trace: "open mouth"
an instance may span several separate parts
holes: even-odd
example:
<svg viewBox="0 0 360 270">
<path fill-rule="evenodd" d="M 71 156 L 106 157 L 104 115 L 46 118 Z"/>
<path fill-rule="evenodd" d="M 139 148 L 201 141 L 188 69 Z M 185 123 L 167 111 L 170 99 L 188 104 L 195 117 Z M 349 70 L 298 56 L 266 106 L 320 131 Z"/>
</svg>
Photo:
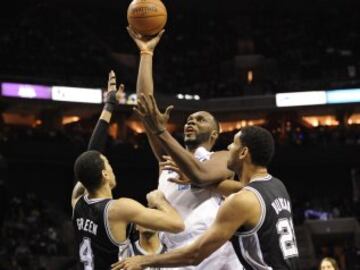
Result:
<svg viewBox="0 0 360 270">
<path fill-rule="evenodd" d="M 192 133 L 195 131 L 193 127 L 186 127 L 185 130 L 185 134 Z"/>
</svg>

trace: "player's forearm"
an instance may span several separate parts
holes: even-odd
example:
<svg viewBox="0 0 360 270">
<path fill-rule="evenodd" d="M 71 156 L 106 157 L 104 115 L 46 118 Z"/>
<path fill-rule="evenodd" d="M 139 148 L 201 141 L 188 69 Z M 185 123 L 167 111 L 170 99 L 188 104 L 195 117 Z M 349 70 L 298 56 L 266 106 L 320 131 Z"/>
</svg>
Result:
<svg viewBox="0 0 360 270">
<path fill-rule="evenodd" d="M 153 93 L 154 85 L 153 81 L 152 66 L 153 59 L 152 55 L 143 53 L 141 55 L 138 73 L 137 80 L 137 95 L 138 97 L 142 94 L 148 95 Z M 162 160 L 162 157 L 165 153 L 161 146 L 157 141 L 153 134 L 148 129 L 145 124 L 144 124 L 149 143 L 156 158 L 160 161 Z"/>
<path fill-rule="evenodd" d="M 116 91 L 109 91 L 106 96 L 104 107 L 102 111 L 98 121 L 93 132 L 89 141 L 88 148 L 88 150 L 97 150 L 101 152 L 105 150 L 106 139 L 107 135 L 107 130 L 114 110 L 117 102 L 116 97 Z"/>
<path fill-rule="evenodd" d="M 185 227 L 184 222 L 182 218 L 179 214 L 174 207 L 171 206 L 169 202 L 165 199 L 156 204 L 156 209 L 157 209 L 166 214 L 167 220 L 169 220 L 169 221 L 173 227 L 173 231 L 179 232 L 183 231 Z"/>
<path fill-rule="evenodd" d="M 153 56 L 149 54 L 143 53 L 141 53 L 141 54 L 138 73 L 137 80 L 137 94 L 138 98 L 141 94 L 150 95 L 148 94 L 153 94 L 154 85 L 153 80 L 152 66 L 153 60 Z"/>
<path fill-rule="evenodd" d="M 243 184 L 238 181 L 232 180 L 225 180 L 209 187 L 212 190 L 224 196 L 228 196 L 232 194 L 240 191 L 244 186 Z"/>
<path fill-rule="evenodd" d="M 203 170 L 201 162 L 196 159 L 192 154 L 185 149 L 172 137 L 168 131 L 164 131 L 163 133 L 157 136 L 158 139 L 161 144 L 162 148 L 168 153 L 177 165 L 182 172 L 191 180 L 191 182 L 199 186 L 204 186 L 209 185 L 213 183 L 213 179 L 209 178 L 204 170 Z"/>
<path fill-rule="evenodd" d="M 193 248 L 186 247 L 180 249 L 174 250 L 164 254 L 156 255 L 145 256 L 141 267 L 174 267 L 179 266 L 198 265 L 203 259 L 200 253 Z"/>
<path fill-rule="evenodd" d="M 94 129 L 88 144 L 88 150 L 97 150 L 101 152 L 104 152 L 106 141 L 107 134 L 107 130 L 109 125 L 112 113 L 104 109 L 102 112 L 100 117 Z"/>
<path fill-rule="evenodd" d="M 158 140 L 154 134 L 144 125 L 147 137 L 151 148 L 154 154 L 159 162 L 163 160 L 162 156 L 166 154 Z"/>
</svg>

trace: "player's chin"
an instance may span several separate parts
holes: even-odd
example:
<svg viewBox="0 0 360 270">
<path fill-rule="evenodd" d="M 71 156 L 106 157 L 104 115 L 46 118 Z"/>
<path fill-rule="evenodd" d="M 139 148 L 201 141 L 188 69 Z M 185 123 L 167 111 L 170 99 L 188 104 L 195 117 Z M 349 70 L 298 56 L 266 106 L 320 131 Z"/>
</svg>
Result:
<svg viewBox="0 0 360 270">
<path fill-rule="evenodd" d="M 196 141 L 196 137 L 194 133 L 187 133 L 189 134 L 185 134 L 184 137 L 184 142 L 191 142 L 189 143 Z"/>
<path fill-rule="evenodd" d="M 117 186 L 117 184 L 115 180 L 112 184 L 111 182 L 110 188 L 113 189 Z"/>
</svg>

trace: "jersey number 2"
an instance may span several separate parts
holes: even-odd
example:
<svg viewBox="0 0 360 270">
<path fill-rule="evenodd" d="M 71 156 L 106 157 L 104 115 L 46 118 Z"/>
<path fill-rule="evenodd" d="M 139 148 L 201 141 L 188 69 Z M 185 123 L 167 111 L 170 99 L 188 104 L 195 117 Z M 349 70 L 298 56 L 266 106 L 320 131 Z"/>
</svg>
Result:
<svg viewBox="0 0 360 270">
<path fill-rule="evenodd" d="M 84 270 L 92 270 L 94 269 L 93 258 L 94 260 L 93 252 L 91 246 L 91 239 L 86 237 L 84 237 L 83 240 L 80 245 L 79 252 L 80 260 L 84 265 Z"/>
<path fill-rule="evenodd" d="M 292 220 L 289 218 L 281 218 L 283 219 L 279 219 L 276 225 L 278 234 L 279 234 L 279 241 L 280 247 L 282 251 L 284 259 L 290 258 L 291 257 L 298 256 L 298 251 Z"/>
</svg>

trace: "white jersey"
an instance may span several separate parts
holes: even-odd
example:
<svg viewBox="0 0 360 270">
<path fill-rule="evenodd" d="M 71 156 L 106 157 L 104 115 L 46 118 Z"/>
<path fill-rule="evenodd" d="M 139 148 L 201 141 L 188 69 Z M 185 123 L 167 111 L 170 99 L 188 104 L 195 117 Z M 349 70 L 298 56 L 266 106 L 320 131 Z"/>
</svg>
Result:
<svg viewBox="0 0 360 270">
<path fill-rule="evenodd" d="M 159 237 L 169 250 L 178 248 L 191 243 L 199 236 L 203 234 L 211 225 L 214 221 L 221 202 L 221 197 L 217 194 L 207 189 L 197 188 L 191 185 L 181 185 L 168 181 L 169 178 L 180 177 L 176 172 L 168 170 L 163 170 L 160 175 L 158 189 L 162 191 L 169 202 L 176 209 L 183 219 L 185 224 L 185 230 L 177 234 L 162 232 Z M 222 269 L 233 270 L 243 269 L 237 257 L 231 244 L 228 241 L 227 243 L 196 267 L 182 267 L 178 269 L 211 269 L 208 265 L 212 265 L 213 269 Z M 193 156 L 200 161 L 209 160 L 213 152 L 210 152 L 203 147 L 198 147 Z M 219 266 L 214 266 L 219 264 Z"/>
</svg>

